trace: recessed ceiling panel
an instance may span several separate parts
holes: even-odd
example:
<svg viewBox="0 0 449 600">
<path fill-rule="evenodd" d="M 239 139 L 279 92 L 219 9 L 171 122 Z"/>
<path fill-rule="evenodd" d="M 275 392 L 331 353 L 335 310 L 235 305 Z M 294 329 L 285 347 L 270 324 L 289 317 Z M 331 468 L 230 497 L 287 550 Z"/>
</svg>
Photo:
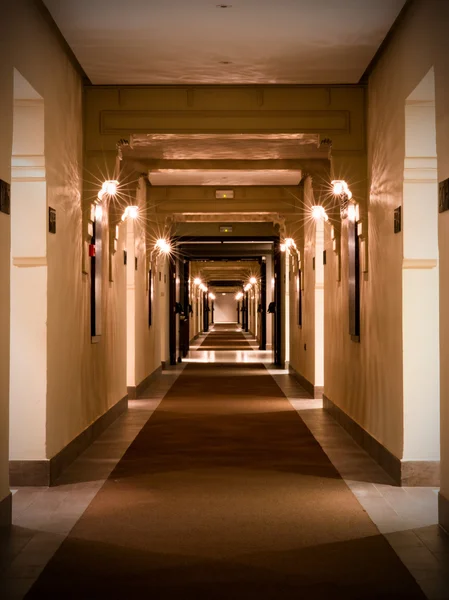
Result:
<svg viewBox="0 0 449 600">
<path fill-rule="evenodd" d="M 156 171 L 150 171 L 148 176 L 150 183 L 154 186 L 264 186 L 277 185 L 293 186 L 298 185 L 301 179 L 301 171 L 289 170 L 251 170 L 247 171 L 241 170 L 199 170 L 177 169 L 161 169 Z"/>
<path fill-rule="evenodd" d="M 319 156 L 319 146 L 320 140 L 318 134 L 299 134 L 132 134 L 129 149 L 124 151 L 128 158 L 143 159 L 176 160 L 247 160 L 282 159 L 315 158 Z"/>
<path fill-rule="evenodd" d="M 357 83 L 404 5 L 406 0 L 233 0 L 222 7 L 214 0 L 44 0 L 53 17 L 93 84 L 251 84 Z"/>
</svg>

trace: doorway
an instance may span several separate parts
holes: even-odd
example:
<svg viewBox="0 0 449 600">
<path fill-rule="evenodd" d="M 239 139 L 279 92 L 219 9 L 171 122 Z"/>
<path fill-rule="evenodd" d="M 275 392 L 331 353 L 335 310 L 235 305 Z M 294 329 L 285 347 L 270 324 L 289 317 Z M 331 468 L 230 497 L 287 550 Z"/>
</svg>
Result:
<svg viewBox="0 0 449 600">
<path fill-rule="evenodd" d="M 417 460 L 438 461 L 440 456 L 439 365 L 439 283 L 438 228 L 438 193 L 434 72 L 432 68 L 408 97 L 405 106 L 405 152 L 403 198 L 402 207 L 397 207 L 396 232 L 403 235 L 402 301 L 403 329 L 403 387 L 404 409 L 404 437 L 403 460 Z"/>
<path fill-rule="evenodd" d="M 14 78 L 13 132 L 11 186 L 11 318 L 10 341 L 10 460 L 34 460 L 46 458 L 47 374 L 47 237 L 48 219 L 44 132 L 45 128 L 44 100 L 21 74 L 15 69 Z"/>
</svg>

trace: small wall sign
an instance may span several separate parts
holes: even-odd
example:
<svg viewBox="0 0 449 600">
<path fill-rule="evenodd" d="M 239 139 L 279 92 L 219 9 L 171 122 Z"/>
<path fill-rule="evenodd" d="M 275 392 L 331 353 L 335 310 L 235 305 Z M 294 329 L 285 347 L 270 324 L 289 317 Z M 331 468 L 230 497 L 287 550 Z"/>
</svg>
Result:
<svg viewBox="0 0 449 600">
<path fill-rule="evenodd" d="M 10 215 L 10 184 L 0 179 L 0 212 Z"/>
<path fill-rule="evenodd" d="M 439 183 L 439 212 L 441 213 L 449 210 L 449 178 Z"/>
<path fill-rule="evenodd" d="M 49 207 L 49 233 L 56 234 L 56 210 L 53 208 Z"/>
</svg>

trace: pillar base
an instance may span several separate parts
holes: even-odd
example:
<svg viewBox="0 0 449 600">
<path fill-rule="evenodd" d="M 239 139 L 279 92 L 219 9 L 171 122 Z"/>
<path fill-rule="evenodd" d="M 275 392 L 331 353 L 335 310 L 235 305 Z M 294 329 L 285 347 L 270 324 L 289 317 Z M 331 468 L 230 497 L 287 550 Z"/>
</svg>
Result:
<svg viewBox="0 0 449 600">
<path fill-rule="evenodd" d="M 9 462 L 10 485 L 13 487 L 28 486 L 49 486 L 54 485 L 64 469 L 68 467 L 72 462 L 94 442 L 96 438 L 124 412 L 128 409 L 128 396 L 126 396 L 113 406 L 105 413 L 70 442 L 53 457 L 51 459 L 37 460 L 13 460 Z"/>
<path fill-rule="evenodd" d="M 128 399 L 137 399 L 146 389 L 151 383 L 153 381 L 160 375 L 162 371 L 166 364 L 161 363 L 161 366 L 156 369 L 136 386 L 127 386 L 128 395 Z"/>
<path fill-rule="evenodd" d="M 429 487 L 439 487 L 440 481 L 440 461 L 408 461 L 399 459 L 395 456 L 377 440 L 366 431 L 355 421 L 323 394 L 323 408 L 349 433 L 356 443 L 364 449 L 385 471 L 391 478 L 396 485 L 416 487 L 420 486 Z"/>
<path fill-rule="evenodd" d="M 315 399 L 321 399 L 323 396 L 323 386 L 315 386 L 310 382 L 302 375 L 298 372 L 289 364 L 288 366 L 290 374 L 294 376 L 303 388 Z"/>
</svg>

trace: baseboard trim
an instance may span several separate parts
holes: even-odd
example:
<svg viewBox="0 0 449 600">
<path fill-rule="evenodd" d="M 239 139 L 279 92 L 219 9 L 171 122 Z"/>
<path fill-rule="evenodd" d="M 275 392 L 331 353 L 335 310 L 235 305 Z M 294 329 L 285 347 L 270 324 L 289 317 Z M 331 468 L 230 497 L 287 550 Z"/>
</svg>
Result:
<svg viewBox="0 0 449 600">
<path fill-rule="evenodd" d="M 439 525 L 445 532 L 449 534 L 449 500 L 444 496 L 440 492 L 438 497 L 439 513 Z"/>
<path fill-rule="evenodd" d="M 132 388 L 132 386 L 127 388 L 128 394 L 128 399 L 137 399 L 157 377 L 161 373 L 163 368 L 162 363 L 161 366 L 157 368 L 149 375 L 136 386 Z"/>
<path fill-rule="evenodd" d="M 440 465 L 439 461 L 405 461 L 400 459 L 395 456 L 386 448 L 336 405 L 326 396 L 323 393 L 323 408 L 349 433 L 356 443 L 364 449 L 384 470 L 392 479 L 397 486 L 409 486 L 438 487 L 440 482 Z"/>
<path fill-rule="evenodd" d="M 127 395 L 119 401 L 70 442 L 52 458 L 47 460 L 14 460 L 9 462 L 10 485 L 13 487 L 28 486 L 50 486 L 54 485 L 61 474 L 71 463 L 95 441 L 104 430 L 108 427 L 123 413 L 128 409 L 128 397 Z"/>
<path fill-rule="evenodd" d="M 302 387 L 315 399 L 321 399 L 323 396 L 323 386 L 315 386 L 310 382 L 293 367 L 290 363 L 288 366 L 290 374 L 295 377 Z"/>
<path fill-rule="evenodd" d="M 0 529 L 5 529 L 10 527 L 12 522 L 12 495 L 10 492 L 0 503 Z"/>
</svg>

